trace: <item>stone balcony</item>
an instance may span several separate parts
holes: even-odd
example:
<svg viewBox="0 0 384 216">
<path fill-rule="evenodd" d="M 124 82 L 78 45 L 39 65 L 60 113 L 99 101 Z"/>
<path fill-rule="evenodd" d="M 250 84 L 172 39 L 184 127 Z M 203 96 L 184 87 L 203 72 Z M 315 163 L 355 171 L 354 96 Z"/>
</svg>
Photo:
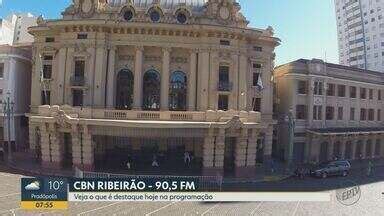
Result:
<svg viewBox="0 0 384 216">
<path fill-rule="evenodd" d="M 120 120 L 126 120 L 159 121 L 169 121 L 192 122 L 228 122 L 236 116 L 238 116 L 240 121 L 244 123 L 261 123 L 261 114 L 258 112 L 236 111 L 232 110 L 226 111 L 212 111 L 210 110 L 202 112 L 196 111 L 150 111 L 128 110 L 101 109 L 84 107 L 85 108 L 66 106 L 68 105 L 60 106 L 47 106 L 38 106 L 38 116 L 53 117 L 60 111 L 64 111 L 64 113 L 72 118 L 81 119 L 97 119 Z"/>
</svg>

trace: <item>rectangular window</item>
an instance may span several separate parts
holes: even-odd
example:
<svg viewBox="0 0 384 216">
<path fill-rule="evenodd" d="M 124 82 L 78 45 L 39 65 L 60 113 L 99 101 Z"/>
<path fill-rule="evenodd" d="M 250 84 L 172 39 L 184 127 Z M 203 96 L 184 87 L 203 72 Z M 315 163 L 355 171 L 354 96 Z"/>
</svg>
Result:
<svg viewBox="0 0 384 216">
<path fill-rule="evenodd" d="M 46 37 L 45 40 L 46 43 L 50 43 L 55 42 L 55 38 L 53 37 Z"/>
<path fill-rule="evenodd" d="M 296 108 L 296 119 L 298 119 L 302 120 L 307 119 L 307 107 L 304 105 L 297 105 Z"/>
<path fill-rule="evenodd" d="M 228 95 L 219 95 L 218 102 L 218 109 L 220 110 L 227 111 L 228 109 Z"/>
<path fill-rule="evenodd" d="M 3 89 L 0 89 L 0 96 L 3 95 Z"/>
<path fill-rule="evenodd" d="M 44 65 L 43 68 L 43 78 L 46 79 L 51 79 L 52 77 L 52 65 Z"/>
<path fill-rule="evenodd" d="M 44 55 L 43 58 L 43 79 L 51 79 L 52 77 L 52 64 L 53 56 L 51 55 Z"/>
<path fill-rule="evenodd" d="M 322 106 L 316 105 L 315 105 L 313 109 L 314 109 L 313 112 L 313 119 L 316 120 L 322 120 Z"/>
<path fill-rule="evenodd" d="M 87 39 L 88 37 L 88 35 L 86 34 L 78 34 L 77 37 L 77 39 Z"/>
<path fill-rule="evenodd" d="M 52 61 L 53 60 L 53 56 L 51 55 L 45 55 L 43 58 L 44 61 Z"/>
<path fill-rule="evenodd" d="M 253 98 L 253 103 L 252 101 L 253 105 L 253 111 L 257 112 L 261 112 L 261 98 Z"/>
<path fill-rule="evenodd" d="M 333 120 L 334 118 L 334 107 L 327 106 L 326 109 L 326 120 Z"/>
<path fill-rule="evenodd" d="M 261 52 L 263 51 L 263 48 L 259 46 L 255 46 L 253 47 L 254 51 Z"/>
<path fill-rule="evenodd" d="M 338 97 L 345 97 L 346 95 L 346 86 L 344 85 L 338 85 Z"/>
<path fill-rule="evenodd" d="M 50 105 L 50 91 L 41 91 L 41 105 Z"/>
<path fill-rule="evenodd" d="M 381 90 L 378 90 L 378 98 L 379 102 L 381 99 L 382 101 Z"/>
<path fill-rule="evenodd" d="M 314 81 L 314 94 L 317 95 L 323 95 L 323 83 L 321 82 L 316 81 L 315 83 Z"/>
<path fill-rule="evenodd" d="M 370 121 L 374 121 L 374 109 L 369 109 L 368 112 L 368 120 Z"/>
<path fill-rule="evenodd" d="M 304 81 L 300 80 L 299 82 L 298 80 L 298 94 L 307 94 L 308 90 L 307 88 L 308 86 L 306 81 Z"/>
<path fill-rule="evenodd" d="M 361 107 L 360 114 L 360 120 L 362 121 L 366 121 L 367 119 L 367 113 L 366 109 L 362 108 Z"/>
<path fill-rule="evenodd" d="M 85 61 L 83 60 L 76 60 L 75 63 L 75 77 L 84 77 L 85 69 Z"/>
<path fill-rule="evenodd" d="M 360 88 L 360 98 L 362 99 L 366 99 L 366 95 L 367 97 L 366 92 L 366 88 Z"/>
<path fill-rule="evenodd" d="M 335 84 L 328 83 L 327 86 L 327 96 L 335 96 Z"/>
<path fill-rule="evenodd" d="M 357 96 L 357 88 L 353 86 L 350 86 L 350 98 L 356 98 Z"/>
<path fill-rule="evenodd" d="M 4 63 L 0 63 L 0 78 L 4 78 Z"/>
<path fill-rule="evenodd" d="M 258 86 L 260 75 L 260 73 L 254 72 L 253 75 L 253 86 Z"/>
<path fill-rule="evenodd" d="M 377 112 L 377 121 L 381 121 L 381 109 L 378 109 Z"/>
<path fill-rule="evenodd" d="M 83 90 L 73 90 L 73 105 L 74 107 L 83 106 Z"/>
<path fill-rule="evenodd" d="M 230 41 L 226 40 L 220 40 L 220 45 L 226 46 L 230 46 Z"/>
<path fill-rule="evenodd" d="M 350 120 L 354 121 L 355 119 L 355 108 L 350 108 Z"/>
<path fill-rule="evenodd" d="M 369 89 L 369 99 L 372 100 L 373 98 L 373 89 Z"/>
<path fill-rule="evenodd" d="M 343 120 L 343 107 L 338 107 L 338 120 Z"/>
<path fill-rule="evenodd" d="M 227 66 L 220 66 L 219 69 L 219 82 L 223 82 L 228 83 L 229 81 L 229 67 Z"/>
</svg>

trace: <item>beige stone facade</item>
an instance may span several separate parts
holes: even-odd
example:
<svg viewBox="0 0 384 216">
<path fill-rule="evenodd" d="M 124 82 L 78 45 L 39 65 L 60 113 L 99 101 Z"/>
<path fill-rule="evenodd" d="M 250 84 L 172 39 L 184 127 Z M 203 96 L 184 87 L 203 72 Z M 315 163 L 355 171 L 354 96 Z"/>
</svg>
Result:
<svg viewBox="0 0 384 216">
<path fill-rule="evenodd" d="M 310 60 L 301 59 L 296 61 L 277 67 L 275 73 L 278 114 L 280 120 L 279 129 L 279 145 L 275 147 L 275 151 L 281 157 L 287 159 L 288 145 L 288 128 L 288 124 L 284 120 L 286 116 L 291 110 L 295 119 L 294 142 L 294 158 L 297 163 L 310 162 L 320 162 L 340 158 L 353 160 L 363 158 L 367 159 L 384 157 L 384 129 L 383 125 L 384 85 L 384 76 L 378 72 L 370 71 L 328 63 L 316 59 Z"/>
<path fill-rule="evenodd" d="M 248 22 L 241 13 L 239 4 L 230 0 L 191 0 L 180 4 L 176 1 L 100 1 L 76 1 L 63 12 L 63 20 L 38 20 L 38 26 L 31 28 L 29 32 L 35 36 L 34 49 L 34 68 L 32 78 L 32 89 L 30 121 L 30 141 L 32 149 L 40 155 L 43 166 L 58 167 L 69 165 L 91 170 L 95 169 L 97 158 L 104 157 L 120 147 L 130 155 L 144 151 L 146 145 L 155 145 L 159 152 L 169 150 L 171 146 L 180 146 L 201 161 L 201 170 L 204 175 L 223 174 L 227 165 L 230 174 L 239 177 L 251 177 L 255 175 L 257 160 L 269 161 L 272 148 L 273 121 L 272 117 L 273 89 L 271 78 L 274 65 L 274 50 L 280 41 L 273 36 L 273 29 L 255 29 L 247 27 Z M 263 88 L 257 87 L 262 82 Z"/>
</svg>

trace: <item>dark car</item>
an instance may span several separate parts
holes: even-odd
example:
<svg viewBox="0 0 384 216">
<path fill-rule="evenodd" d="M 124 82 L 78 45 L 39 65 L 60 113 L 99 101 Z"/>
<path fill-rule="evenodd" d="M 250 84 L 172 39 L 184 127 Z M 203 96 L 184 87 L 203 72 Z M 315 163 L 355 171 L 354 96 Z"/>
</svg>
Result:
<svg viewBox="0 0 384 216">
<path fill-rule="evenodd" d="M 336 175 L 344 176 L 344 177 L 348 175 L 351 168 L 350 162 L 343 160 L 340 161 L 335 161 L 324 163 L 321 164 L 314 168 L 310 170 L 311 175 L 317 177 L 326 178 L 329 176 L 338 176 Z"/>
</svg>

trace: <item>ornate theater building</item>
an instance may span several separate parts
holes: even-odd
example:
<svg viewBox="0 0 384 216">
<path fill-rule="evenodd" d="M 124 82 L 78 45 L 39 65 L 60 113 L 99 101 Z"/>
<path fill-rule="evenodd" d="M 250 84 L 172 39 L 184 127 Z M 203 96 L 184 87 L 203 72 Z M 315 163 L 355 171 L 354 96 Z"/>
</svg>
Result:
<svg viewBox="0 0 384 216">
<path fill-rule="evenodd" d="M 31 148 L 41 160 L 42 166 L 57 169 L 76 167 L 81 169 L 98 171 L 109 170 L 121 171 L 127 168 L 127 160 L 133 173 L 150 173 L 214 175 L 222 175 L 246 178 L 255 176 L 270 159 L 272 148 L 273 124 L 273 98 L 272 71 L 274 67 L 274 50 L 280 39 L 273 37 L 273 29 L 256 29 L 248 27 L 248 22 L 241 12 L 239 3 L 232 0 L 75 0 L 62 14 L 64 18 L 57 20 L 45 20 L 39 18 L 37 26 L 30 28 L 30 33 L 34 35 L 34 66 L 32 78 L 31 111 L 29 115 Z"/>
</svg>

